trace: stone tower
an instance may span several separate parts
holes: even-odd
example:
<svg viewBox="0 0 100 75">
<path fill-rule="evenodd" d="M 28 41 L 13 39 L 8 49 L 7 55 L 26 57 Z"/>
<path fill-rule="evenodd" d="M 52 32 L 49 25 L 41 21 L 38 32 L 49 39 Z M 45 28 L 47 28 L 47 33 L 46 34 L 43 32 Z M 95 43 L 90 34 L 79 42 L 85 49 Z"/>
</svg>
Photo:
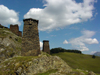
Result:
<svg viewBox="0 0 100 75">
<path fill-rule="evenodd" d="M 21 37 L 22 37 L 22 33 L 23 32 L 19 31 L 19 27 L 18 24 L 12 25 L 11 23 L 10 27 L 10 31 L 11 31 L 15 34 Z"/>
<path fill-rule="evenodd" d="M 11 24 L 10 27 L 10 32 L 11 30 L 14 34 L 18 35 L 19 31 L 19 29 L 18 24 L 14 25 Z"/>
<path fill-rule="evenodd" d="M 23 20 L 24 22 L 23 37 L 22 38 L 22 48 L 21 55 L 24 56 L 38 56 L 36 55 L 40 54 L 40 46 L 39 39 L 38 26 L 38 20 L 37 20 L 30 18 L 29 19 L 25 19 Z"/>
<path fill-rule="evenodd" d="M 43 52 L 45 52 L 49 54 L 50 54 L 49 42 L 48 40 L 44 40 L 43 43 Z"/>
</svg>

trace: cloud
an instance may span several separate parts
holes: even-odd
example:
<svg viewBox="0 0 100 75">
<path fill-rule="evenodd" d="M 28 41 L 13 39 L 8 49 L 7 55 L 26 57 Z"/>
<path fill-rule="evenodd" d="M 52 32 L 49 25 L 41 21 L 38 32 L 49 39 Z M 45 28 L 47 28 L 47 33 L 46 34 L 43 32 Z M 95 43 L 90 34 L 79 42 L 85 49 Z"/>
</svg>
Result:
<svg viewBox="0 0 100 75">
<path fill-rule="evenodd" d="M 40 48 L 42 51 L 43 45 L 43 44 L 40 40 Z"/>
<path fill-rule="evenodd" d="M 84 38 L 84 42 L 88 44 L 98 44 L 99 43 L 97 39 L 96 38 L 92 39 L 90 38 L 86 38 L 85 40 Z"/>
<path fill-rule="evenodd" d="M 64 44 L 68 44 L 68 41 L 66 40 L 62 43 Z"/>
<path fill-rule="evenodd" d="M 24 16 L 24 18 L 31 18 L 29 17 L 36 19 L 40 20 L 39 21 L 39 30 L 44 31 L 48 30 L 49 31 L 54 30 L 52 29 L 58 30 L 56 29 L 62 28 L 69 25 L 77 23 L 81 23 L 82 22 L 87 21 L 93 17 L 94 17 L 93 13 L 94 15 L 93 10 L 95 9 L 94 7 L 94 3 L 98 1 L 94 0 L 83 0 L 83 2 L 78 3 L 74 0 L 44 0 L 44 6 L 43 4 L 44 8 L 43 9 L 41 8 L 31 8 Z"/>
<path fill-rule="evenodd" d="M 13 10 L 9 9 L 5 6 L 4 5 L 0 5 L 0 23 L 3 25 L 7 26 L 9 24 L 17 24 L 21 25 L 21 23 L 17 20 L 19 20 L 18 15 L 18 13 Z"/>
<path fill-rule="evenodd" d="M 78 37 L 78 38 L 71 39 L 69 42 L 72 46 L 72 47 L 81 51 L 87 51 L 90 50 L 86 47 L 84 41 L 83 43 L 83 38 L 82 37 Z"/>
<path fill-rule="evenodd" d="M 90 55 L 91 53 L 92 55 L 98 51 L 91 51 Z"/>
<path fill-rule="evenodd" d="M 80 28 L 76 27 L 71 27 L 68 29 L 77 30 Z"/>
<path fill-rule="evenodd" d="M 99 44 L 98 40 L 95 38 L 92 39 L 92 36 L 94 36 L 96 32 L 87 30 L 83 30 L 82 32 L 81 30 L 82 36 L 75 38 L 71 39 L 69 42 L 72 46 L 72 47 L 82 51 L 88 51 L 90 49 L 86 47 L 86 44 Z"/>
<path fill-rule="evenodd" d="M 84 35 L 81 37 L 93 37 L 91 36 L 95 35 L 96 32 L 88 30 L 84 30 L 80 32 Z"/>
</svg>

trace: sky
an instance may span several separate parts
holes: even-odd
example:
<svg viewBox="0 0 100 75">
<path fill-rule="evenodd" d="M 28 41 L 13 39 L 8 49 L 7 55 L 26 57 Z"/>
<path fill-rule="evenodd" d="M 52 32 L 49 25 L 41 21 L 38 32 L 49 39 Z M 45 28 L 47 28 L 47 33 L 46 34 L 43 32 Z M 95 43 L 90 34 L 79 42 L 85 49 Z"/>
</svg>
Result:
<svg viewBox="0 0 100 75">
<path fill-rule="evenodd" d="M 43 40 L 49 40 L 50 49 L 60 47 L 67 49 L 76 49 L 82 51 L 82 53 L 87 54 L 92 54 L 100 51 L 100 7 L 100 0 L 0 0 L 0 24 L 9 28 L 10 24 L 18 24 L 19 26 L 19 30 L 22 31 L 23 31 L 23 19 L 30 18 L 31 18 L 39 20 L 38 28 L 39 30 L 39 34 L 40 46 L 42 50 Z"/>
</svg>

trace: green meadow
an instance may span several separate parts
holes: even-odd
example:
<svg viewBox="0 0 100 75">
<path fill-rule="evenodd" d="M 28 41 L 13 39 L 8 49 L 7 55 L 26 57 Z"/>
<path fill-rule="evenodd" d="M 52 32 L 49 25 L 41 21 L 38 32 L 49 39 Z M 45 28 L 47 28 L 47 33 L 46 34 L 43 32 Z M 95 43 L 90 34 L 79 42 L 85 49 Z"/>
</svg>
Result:
<svg viewBox="0 0 100 75">
<path fill-rule="evenodd" d="M 74 69 L 80 69 L 85 70 L 92 71 L 96 73 L 99 73 L 100 75 L 100 57 L 97 57 L 97 56 L 94 58 L 92 58 L 92 55 L 80 54 L 76 53 L 62 52 L 60 53 L 51 54 L 54 55 L 61 57 L 68 65 Z"/>
</svg>

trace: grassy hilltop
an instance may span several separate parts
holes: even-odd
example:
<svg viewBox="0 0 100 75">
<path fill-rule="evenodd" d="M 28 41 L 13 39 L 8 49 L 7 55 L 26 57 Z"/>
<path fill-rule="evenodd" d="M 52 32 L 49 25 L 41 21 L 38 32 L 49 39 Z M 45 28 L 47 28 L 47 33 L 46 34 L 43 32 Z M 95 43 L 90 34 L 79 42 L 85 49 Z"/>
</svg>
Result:
<svg viewBox="0 0 100 75">
<path fill-rule="evenodd" d="M 92 55 L 88 55 L 75 53 L 63 52 L 59 53 L 52 54 L 60 57 L 66 62 L 67 62 L 68 65 L 73 68 L 76 69 L 78 68 L 84 70 L 93 71 L 97 73 L 100 73 L 100 57 L 92 58 Z"/>
</svg>

